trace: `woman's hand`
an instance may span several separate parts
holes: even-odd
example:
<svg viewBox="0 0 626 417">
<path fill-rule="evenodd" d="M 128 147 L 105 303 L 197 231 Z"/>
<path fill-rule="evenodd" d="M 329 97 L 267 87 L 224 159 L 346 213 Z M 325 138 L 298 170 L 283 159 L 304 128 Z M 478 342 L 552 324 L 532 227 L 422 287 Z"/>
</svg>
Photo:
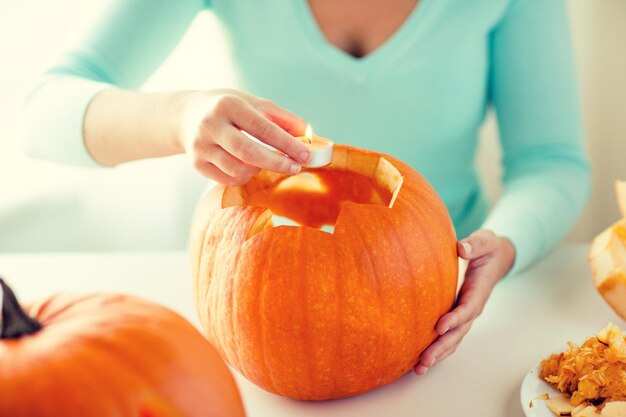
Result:
<svg viewBox="0 0 626 417">
<path fill-rule="evenodd" d="M 439 336 L 421 355 L 413 371 L 418 375 L 424 375 L 429 369 L 449 356 L 453 353 L 469 330 L 473 322 L 481 313 L 494 286 L 512 267 L 515 257 L 515 249 L 508 239 L 496 236 L 492 231 L 481 229 L 457 243 L 459 256 L 469 262 L 464 281 L 459 292 L 455 308 L 441 317 L 435 328 Z"/>
<path fill-rule="evenodd" d="M 182 98 L 179 139 L 180 145 L 191 156 L 195 168 L 204 176 L 226 185 L 236 185 L 245 183 L 262 169 L 288 174 L 298 174 L 302 164 L 310 161 L 310 150 L 292 136 L 304 134 L 305 124 L 303 120 L 271 102 L 233 90 L 217 90 L 209 92 L 189 93 Z M 241 133 L 246 132 L 260 141 L 275 148 L 286 155 L 270 150 Z"/>
</svg>

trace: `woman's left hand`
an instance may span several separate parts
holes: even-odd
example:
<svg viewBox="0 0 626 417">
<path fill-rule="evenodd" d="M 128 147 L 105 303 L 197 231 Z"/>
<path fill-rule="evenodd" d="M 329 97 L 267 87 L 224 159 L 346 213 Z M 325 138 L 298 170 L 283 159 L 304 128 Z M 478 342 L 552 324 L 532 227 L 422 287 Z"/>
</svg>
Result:
<svg viewBox="0 0 626 417">
<path fill-rule="evenodd" d="M 455 308 L 441 317 L 435 328 L 439 336 L 421 355 L 413 371 L 418 375 L 424 375 L 429 369 L 449 356 L 453 353 L 469 330 L 473 322 L 481 313 L 494 286 L 512 267 L 515 257 L 515 250 L 512 244 L 508 239 L 496 236 L 492 231 L 481 229 L 457 243 L 459 257 L 469 261 L 464 281 L 459 292 Z"/>
</svg>

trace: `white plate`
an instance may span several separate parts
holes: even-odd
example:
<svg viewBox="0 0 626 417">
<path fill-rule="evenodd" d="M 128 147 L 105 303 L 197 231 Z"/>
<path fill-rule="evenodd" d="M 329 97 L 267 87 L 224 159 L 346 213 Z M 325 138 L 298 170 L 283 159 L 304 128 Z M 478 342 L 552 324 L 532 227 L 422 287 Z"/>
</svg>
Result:
<svg viewBox="0 0 626 417">
<path fill-rule="evenodd" d="M 540 365 L 538 362 L 527 374 L 522 383 L 520 393 L 521 404 L 524 412 L 527 417 L 555 417 L 554 413 L 551 412 L 545 403 L 545 400 L 539 399 L 537 398 L 547 393 L 548 393 L 550 397 L 563 397 L 563 394 L 553 388 L 546 382 L 540 378 Z M 532 409 L 530 405 L 531 400 L 533 404 Z"/>
</svg>

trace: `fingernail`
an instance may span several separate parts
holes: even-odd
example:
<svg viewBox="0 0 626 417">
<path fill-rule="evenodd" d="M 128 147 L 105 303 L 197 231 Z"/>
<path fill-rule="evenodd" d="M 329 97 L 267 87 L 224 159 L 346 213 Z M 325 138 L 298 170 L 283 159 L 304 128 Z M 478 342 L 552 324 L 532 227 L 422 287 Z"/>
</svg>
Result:
<svg viewBox="0 0 626 417">
<path fill-rule="evenodd" d="M 311 153 L 308 151 L 303 151 L 299 153 L 302 162 L 305 163 L 309 162 L 310 156 L 311 158 Z"/>
<path fill-rule="evenodd" d="M 433 357 L 433 358 L 428 366 L 428 368 L 432 368 L 430 367 L 434 366 L 435 363 L 437 358 L 435 357 Z"/>
<path fill-rule="evenodd" d="M 301 169 L 301 165 L 299 164 L 292 164 L 290 168 L 290 170 L 291 174 L 295 174 L 294 175 L 299 173 Z"/>
<path fill-rule="evenodd" d="M 462 245 L 465 251 L 466 255 L 470 255 L 472 250 L 472 249 L 471 245 L 467 242 L 462 242 Z"/>
<path fill-rule="evenodd" d="M 438 334 L 443 335 L 448 332 L 449 328 L 450 327 L 446 327 Z"/>
</svg>

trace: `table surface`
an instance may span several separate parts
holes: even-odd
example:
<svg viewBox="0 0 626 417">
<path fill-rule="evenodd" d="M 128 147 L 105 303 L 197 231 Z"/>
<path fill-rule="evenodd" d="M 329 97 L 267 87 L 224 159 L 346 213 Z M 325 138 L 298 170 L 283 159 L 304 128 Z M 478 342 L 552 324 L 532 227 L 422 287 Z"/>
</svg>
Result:
<svg viewBox="0 0 626 417">
<path fill-rule="evenodd" d="M 410 374 L 393 383 L 363 395 L 343 400 L 319 402 L 299 402 L 279 397 L 262 390 L 236 374 L 248 415 L 252 417 L 357 416 L 361 417 L 408 416 L 448 417 L 458 415 L 489 417 L 523 417 L 519 396 L 520 383 L 531 366 L 550 353 L 564 348 L 567 340 L 581 340 L 605 327 L 609 321 L 623 325 L 623 321 L 605 304 L 593 286 L 586 260 L 588 245 L 566 245 L 559 248 L 527 272 L 508 278 L 497 286 L 485 309 L 455 354 L 421 377 Z M 46 296 L 59 291 L 85 292 L 111 291 L 135 294 L 170 307 L 198 325 L 192 301 L 187 254 L 183 252 L 125 253 L 0 254 L 0 273 L 14 288 L 20 298 L 24 300 Z"/>
</svg>

